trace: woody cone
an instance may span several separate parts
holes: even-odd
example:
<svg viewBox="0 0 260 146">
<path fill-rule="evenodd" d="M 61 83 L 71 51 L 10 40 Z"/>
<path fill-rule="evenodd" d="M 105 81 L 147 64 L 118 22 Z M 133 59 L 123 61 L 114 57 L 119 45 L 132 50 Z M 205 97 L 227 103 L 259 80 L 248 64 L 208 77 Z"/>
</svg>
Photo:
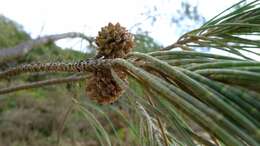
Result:
<svg viewBox="0 0 260 146">
<path fill-rule="evenodd" d="M 133 39 L 133 35 L 130 33 L 123 27 L 118 23 L 115 24 L 109 23 L 108 26 L 102 27 L 98 34 L 95 41 L 98 47 L 97 52 L 96 58 L 104 57 L 102 59 L 107 59 L 124 58 L 128 53 L 132 51 L 133 45 L 134 44 Z M 112 77 L 111 70 L 106 68 L 101 68 L 103 69 L 98 69 L 94 71 L 87 82 L 86 92 L 87 96 L 101 104 L 107 104 L 115 102 L 122 94 L 125 91 L 116 82 Z M 127 74 L 123 72 L 120 68 L 113 68 L 117 74 L 119 78 L 127 83 Z"/>
</svg>

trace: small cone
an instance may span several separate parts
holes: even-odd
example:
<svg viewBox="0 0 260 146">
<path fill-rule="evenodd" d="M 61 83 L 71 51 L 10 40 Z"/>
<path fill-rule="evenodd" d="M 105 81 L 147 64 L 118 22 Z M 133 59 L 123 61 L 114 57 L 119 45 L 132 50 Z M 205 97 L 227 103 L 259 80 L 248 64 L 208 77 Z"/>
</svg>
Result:
<svg viewBox="0 0 260 146">
<path fill-rule="evenodd" d="M 98 47 L 97 52 L 96 58 L 103 57 L 105 59 L 124 58 L 128 53 L 132 51 L 133 45 L 133 35 L 128 32 L 123 26 L 122 28 L 118 22 L 116 25 L 109 23 L 108 26 L 103 27 L 96 38 L 96 43 Z M 87 87 L 86 88 L 86 92 L 87 96 L 101 104 L 107 104 L 115 102 L 123 93 L 125 91 L 114 80 L 111 73 L 110 69 L 104 68 L 97 70 L 93 72 L 90 78 L 86 83 Z M 114 70 L 117 74 L 119 78 L 127 83 L 127 74 L 123 72 L 120 68 L 114 68 Z"/>
<path fill-rule="evenodd" d="M 126 28 L 120 26 L 120 25 L 118 22 L 115 26 L 111 23 L 109 23 L 108 25 L 100 29 L 102 30 L 98 32 L 98 36 L 96 38 L 96 43 L 98 47 L 98 54 L 99 56 L 103 56 L 108 59 L 118 58 L 122 58 L 130 52 L 132 51 L 133 45 L 133 35 L 129 33 L 126 29 Z"/>
<path fill-rule="evenodd" d="M 94 72 L 91 77 L 87 82 L 86 93 L 89 98 L 90 96 L 90 99 L 94 100 L 101 104 L 107 104 L 112 103 L 118 99 L 122 94 L 124 90 L 119 86 L 117 84 L 113 79 L 111 72 L 109 69 L 104 69 L 106 70 L 98 71 Z M 120 78 L 125 80 L 124 81 L 126 82 L 126 75 L 123 73 L 116 71 Z"/>
</svg>

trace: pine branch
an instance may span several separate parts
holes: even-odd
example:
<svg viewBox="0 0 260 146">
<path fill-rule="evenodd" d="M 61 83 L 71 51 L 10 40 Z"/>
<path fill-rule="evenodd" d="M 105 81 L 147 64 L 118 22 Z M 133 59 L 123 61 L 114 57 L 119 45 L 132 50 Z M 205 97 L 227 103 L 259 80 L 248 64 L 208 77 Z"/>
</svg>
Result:
<svg viewBox="0 0 260 146">
<path fill-rule="evenodd" d="M 186 33 L 179 38 L 178 41 L 162 49 L 165 50 L 169 50 L 175 48 L 180 48 L 184 50 L 189 50 L 189 49 L 205 47 L 209 48 L 213 48 L 227 52 L 247 60 L 254 60 L 257 58 L 255 57 L 253 59 L 251 55 L 255 56 L 259 57 L 260 56 L 259 52 L 256 52 L 250 49 L 258 49 L 260 46 L 260 41 L 258 37 L 260 33 L 260 7 L 259 9 L 260 4 L 260 0 L 256 0 L 249 3 L 239 8 L 236 8 L 242 4 L 242 1 L 234 5 L 212 19 L 199 28 Z"/>
<path fill-rule="evenodd" d="M 21 90 L 27 89 L 40 87 L 50 85 L 56 84 L 60 84 L 64 83 L 80 81 L 81 80 L 86 79 L 86 76 L 80 76 L 74 77 L 76 76 L 72 76 L 68 77 L 56 79 L 53 79 L 40 81 L 29 83 L 21 85 L 19 85 L 11 87 L 4 88 L 0 89 L 0 95 L 3 94 L 5 94 Z"/>
</svg>

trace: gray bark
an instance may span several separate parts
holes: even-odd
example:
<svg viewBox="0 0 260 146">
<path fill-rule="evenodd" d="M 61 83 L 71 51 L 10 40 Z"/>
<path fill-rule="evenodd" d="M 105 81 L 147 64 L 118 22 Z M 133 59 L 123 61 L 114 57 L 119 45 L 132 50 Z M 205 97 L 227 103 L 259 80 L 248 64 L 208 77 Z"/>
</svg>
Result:
<svg viewBox="0 0 260 146">
<path fill-rule="evenodd" d="M 93 45 L 94 39 L 95 38 L 85 36 L 84 34 L 75 32 L 68 32 L 70 33 L 66 33 L 53 35 L 46 36 L 24 42 L 12 48 L 5 48 L 0 50 L 0 64 L 13 59 L 23 56 L 27 53 L 32 49 L 40 45 L 42 45 L 52 41 L 56 41 L 61 39 L 70 38 L 80 38 L 84 39 L 90 43 L 90 45 Z"/>
</svg>

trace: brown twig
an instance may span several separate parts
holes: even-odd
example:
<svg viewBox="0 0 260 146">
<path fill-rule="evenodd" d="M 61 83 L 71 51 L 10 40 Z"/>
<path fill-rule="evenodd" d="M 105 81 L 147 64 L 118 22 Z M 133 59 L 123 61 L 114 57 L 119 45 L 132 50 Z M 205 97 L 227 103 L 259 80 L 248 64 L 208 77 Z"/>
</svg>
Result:
<svg viewBox="0 0 260 146">
<path fill-rule="evenodd" d="M 35 88 L 48 85 L 59 84 L 70 82 L 74 82 L 82 80 L 87 78 L 87 76 L 72 76 L 63 78 L 56 79 L 52 79 L 48 80 L 38 81 L 30 83 L 19 85 L 11 87 L 4 88 L 0 89 L 0 95 L 3 94 L 5 94 L 17 91 L 26 89 Z"/>
<path fill-rule="evenodd" d="M 61 141 L 60 143 L 61 139 L 61 136 L 65 126 L 66 120 L 67 120 L 69 116 L 73 111 L 74 104 L 72 103 L 69 104 L 67 109 L 62 117 L 61 122 L 59 125 L 60 125 L 58 129 L 57 138 L 57 146 L 61 146 Z"/>
<path fill-rule="evenodd" d="M 185 45 L 185 44 L 198 41 L 198 38 L 194 37 L 189 37 L 182 40 L 179 40 L 176 42 L 170 45 L 165 47 L 166 48 L 162 48 L 162 50 L 169 50 L 175 48 L 182 48 L 180 49 L 191 51 L 192 49 L 186 46 Z"/>
<path fill-rule="evenodd" d="M 33 40 L 30 40 L 26 42 L 24 42 L 12 48 L 5 48 L 0 50 L 0 63 L 1 63 L 5 62 L 14 58 L 17 58 L 22 56 L 29 52 L 32 49 L 36 47 L 47 43 L 56 41 L 61 39 L 70 38 L 81 38 L 88 41 L 89 42 L 91 46 L 93 46 L 94 38 L 90 37 L 87 36 L 82 33 L 73 32 L 69 32 L 67 33 L 52 35 L 50 35 L 42 37 L 37 38 Z"/>
</svg>

